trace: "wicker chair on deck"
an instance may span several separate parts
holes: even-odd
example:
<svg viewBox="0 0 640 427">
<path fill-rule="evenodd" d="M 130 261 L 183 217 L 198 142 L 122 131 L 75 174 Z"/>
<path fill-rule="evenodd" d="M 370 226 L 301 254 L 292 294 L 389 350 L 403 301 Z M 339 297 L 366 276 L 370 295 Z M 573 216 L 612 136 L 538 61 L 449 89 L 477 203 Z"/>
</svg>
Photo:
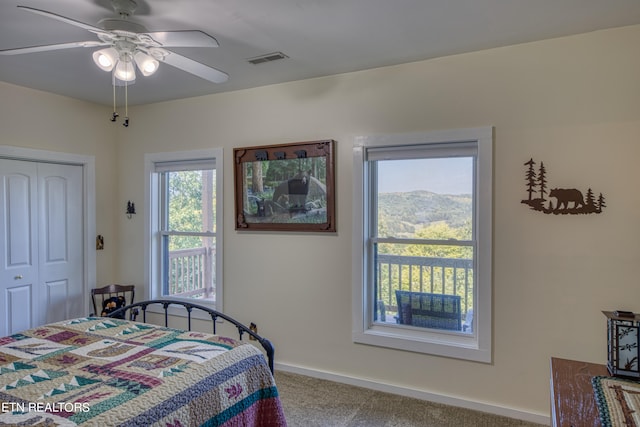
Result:
<svg viewBox="0 0 640 427">
<path fill-rule="evenodd" d="M 396 290 L 396 295 L 398 310 L 397 323 L 402 324 L 430 328 L 461 331 L 462 329 L 461 312 L 461 296 Z"/>
</svg>

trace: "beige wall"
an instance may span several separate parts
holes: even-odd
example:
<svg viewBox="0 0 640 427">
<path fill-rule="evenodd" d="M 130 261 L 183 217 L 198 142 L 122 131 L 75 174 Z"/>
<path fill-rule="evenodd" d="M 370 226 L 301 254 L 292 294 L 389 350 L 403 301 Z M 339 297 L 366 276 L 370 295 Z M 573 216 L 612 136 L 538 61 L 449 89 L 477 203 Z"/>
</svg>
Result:
<svg viewBox="0 0 640 427">
<path fill-rule="evenodd" d="M 90 156 L 95 157 L 96 233 L 105 236 L 105 250 L 96 252 L 97 285 L 111 283 L 117 279 L 116 260 L 117 247 L 114 239 L 117 213 L 124 212 L 125 206 L 116 201 L 116 185 L 119 175 L 116 169 L 116 150 L 114 126 L 108 119 L 110 112 L 108 108 L 47 93 L 24 88 L 0 82 L 0 145 Z"/>
<path fill-rule="evenodd" d="M 51 106 L 19 107 L 13 120 L 26 122 L 9 133 L 16 145 L 41 146 L 52 137 L 59 149 L 95 154 L 98 166 L 98 200 L 104 199 L 97 223 L 113 250 L 98 267 L 98 283 L 113 279 L 144 284 L 144 153 L 223 147 L 225 164 L 224 255 L 225 312 L 242 321 L 255 321 L 276 346 L 276 359 L 279 364 L 382 383 L 494 406 L 540 421 L 549 415 L 549 357 L 555 356 L 605 362 L 605 319 L 600 310 L 621 308 L 640 312 L 636 267 L 640 262 L 637 225 L 640 143 L 640 57 L 637 53 L 640 25 L 360 72 L 172 102 L 130 108 L 131 126 L 112 135 L 118 146 L 114 151 L 104 133 L 103 111 L 71 114 L 68 110 L 84 110 L 85 104 L 0 85 L 0 94 L 15 92 L 14 99 L 44 99 Z M 495 126 L 494 167 L 494 363 L 484 364 L 354 344 L 351 340 L 352 145 L 355 136 L 485 126 Z M 233 147 L 322 139 L 337 139 L 337 234 L 238 233 L 233 229 Z M 545 163 L 551 186 L 589 188 L 606 196 L 607 207 L 601 215 L 546 215 L 530 210 L 519 201 L 525 198 L 524 163 L 531 158 Z M 80 130 L 61 126 L 59 118 L 89 115 Z M 139 215 L 128 221 L 122 212 L 127 200 L 135 201 Z M 40 131 L 28 130 L 26 115 L 42 127 Z M 1 114 L 2 134 L 6 135 L 5 114 Z"/>
</svg>

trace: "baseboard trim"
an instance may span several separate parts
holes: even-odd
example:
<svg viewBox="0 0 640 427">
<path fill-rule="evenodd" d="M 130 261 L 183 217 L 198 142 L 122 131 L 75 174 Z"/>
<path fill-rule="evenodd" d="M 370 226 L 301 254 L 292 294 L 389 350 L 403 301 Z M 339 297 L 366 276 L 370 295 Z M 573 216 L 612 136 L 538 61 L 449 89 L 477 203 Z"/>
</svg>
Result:
<svg viewBox="0 0 640 427">
<path fill-rule="evenodd" d="M 544 425 L 550 425 L 550 418 L 548 414 L 540 414 L 473 401 L 427 392 L 420 390 L 376 382 L 369 380 L 294 365 L 279 363 L 275 363 L 275 370 L 303 375 L 370 389 L 442 404 L 450 405 L 512 418 Z"/>
</svg>

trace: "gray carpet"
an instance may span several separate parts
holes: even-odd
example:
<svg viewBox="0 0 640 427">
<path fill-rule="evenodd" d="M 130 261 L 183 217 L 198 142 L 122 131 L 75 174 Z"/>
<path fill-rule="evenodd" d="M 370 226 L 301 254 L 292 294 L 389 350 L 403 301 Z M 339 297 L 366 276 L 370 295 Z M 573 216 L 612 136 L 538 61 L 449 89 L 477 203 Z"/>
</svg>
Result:
<svg viewBox="0 0 640 427">
<path fill-rule="evenodd" d="M 434 427 L 454 426 L 487 427 L 541 427 L 537 424 L 494 415 L 420 400 L 290 373 L 277 371 L 275 377 L 284 411 L 289 427 L 413 427 L 417 426 Z"/>
</svg>

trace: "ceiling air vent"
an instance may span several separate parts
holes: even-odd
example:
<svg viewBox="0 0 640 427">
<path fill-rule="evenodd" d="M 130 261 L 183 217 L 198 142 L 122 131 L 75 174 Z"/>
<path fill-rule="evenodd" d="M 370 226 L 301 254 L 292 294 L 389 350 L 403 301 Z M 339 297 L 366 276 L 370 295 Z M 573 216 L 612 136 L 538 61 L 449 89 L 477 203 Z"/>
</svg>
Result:
<svg viewBox="0 0 640 427">
<path fill-rule="evenodd" d="M 273 52 L 275 53 L 271 53 L 252 58 L 248 59 L 247 61 L 252 64 L 256 65 L 262 63 L 275 61 L 287 58 L 289 57 L 281 52 Z"/>
</svg>

